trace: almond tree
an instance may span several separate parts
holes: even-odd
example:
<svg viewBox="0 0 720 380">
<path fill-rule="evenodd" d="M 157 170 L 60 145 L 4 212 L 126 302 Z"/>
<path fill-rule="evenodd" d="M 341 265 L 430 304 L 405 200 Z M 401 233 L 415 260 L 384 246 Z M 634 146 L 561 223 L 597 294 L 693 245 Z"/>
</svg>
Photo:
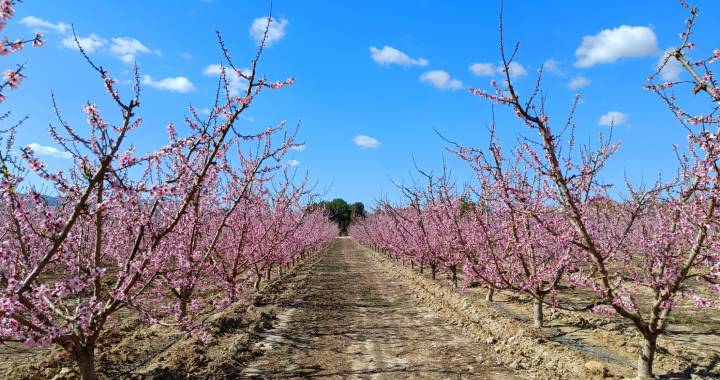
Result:
<svg viewBox="0 0 720 380">
<path fill-rule="evenodd" d="M 541 179 L 533 177 L 534 172 L 522 159 L 522 153 L 507 157 L 495 135 L 494 124 L 489 127 L 490 141 L 487 151 L 465 147 L 457 143 L 450 150 L 470 165 L 476 176 L 476 183 L 472 187 L 473 201 L 468 208 L 469 219 L 468 223 L 465 271 L 466 280 L 478 279 L 490 285 L 490 289 L 505 289 L 527 294 L 534 299 L 534 327 L 542 327 L 544 322 L 543 303 L 550 303 L 557 307 L 557 291 L 563 287 L 561 283 L 566 272 L 574 270 L 574 253 L 570 247 L 567 226 L 552 207 L 547 207 L 547 199 Z M 546 299 L 548 295 L 552 296 L 551 300 Z"/>
<path fill-rule="evenodd" d="M 630 196 L 619 208 L 601 200 L 611 198 L 605 185 L 599 182 L 597 175 L 617 146 L 602 138 L 597 149 L 584 149 L 578 154 L 568 153 L 574 142 L 563 145 L 563 130 L 572 125 L 572 117 L 558 126 L 545 111 L 545 96 L 540 87 L 542 68 L 535 89 L 526 100 L 521 100 L 508 70 L 517 52 L 517 45 L 509 57 L 503 45 L 501 16 L 500 29 L 500 42 L 502 62 L 505 70 L 505 87 L 496 86 L 495 95 L 479 90 L 470 90 L 474 94 L 511 109 L 525 127 L 536 133 L 538 140 L 524 144 L 523 157 L 548 184 L 545 190 L 573 231 L 571 241 L 587 264 L 569 278 L 574 284 L 591 288 L 600 303 L 606 305 L 606 311 L 631 321 L 641 335 L 641 350 L 638 361 L 638 377 L 651 377 L 658 336 L 667 330 L 670 313 L 684 294 L 693 294 L 697 288 L 687 280 L 708 274 L 709 266 L 717 261 L 717 253 L 713 248 L 717 228 L 718 160 L 719 149 L 716 134 L 705 129 L 709 121 L 716 122 L 715 114 L 689 117 L 670 102 L 671 108 L 679 118 L 691 124 L 696 121 L 704 127 L 699 130 L 689 129 L 688 153 L 682 155 L 678 178 L 667 183 L 658 182 L 651 190 L 643 191 L 629 187 Z M 695 74 L 696 90 L 708 93 L 716 104 L 718 99 L 711 75 L 704 77 Z M 710 60 L 691 66 L 685 57 L 688 48 L 685 44 L 672 55 L 687 68 L 702 67 Z M 674 99 L 662 92 L 670 86 L 666 84 L 652 87 L 666 99 Z M 693 12 L 685 38 L 687 38 L 696 12 Z M 637 239 L 638 236 L 653 238 L 648 240 Z"/>
<path fill-rule="evenodd" d="M 58 146 L 73 159 L 73 166 L 64 171 L 50 172 L 29 148 L 23 148 L 18 159 L 11 153 L 12 137 L 7 138 L 2 155 L 3 168 L 0 186 L 3 242 L 0 257 L 0 284 L 5 288 L 0 297 L 0 340 L 19 341 L 31 346 L 56 344 L 64 348 L 76 362 L 82 379 L 97 379 L 94 361 L 95 347 L 109 318 L 121 308 L 138 306 L 154 286 L 162 286 L 157 280 L 164 271 L 167 258 L 162 249 L 164 243 L 175 231 L 193 227 L 185 219 L 233 140 L 236 121 L 263 89 L 276 89 L 291 84 L 293 80 L 271 83 L 256 74 L 264 42 L 260 46 L 247 71 L 237 71 L 221 39 L 220 46 L 227 60 L 227 70 L 233 70 L 248 82 L 246 91 L 238 96 L 231 96 L 224 75 L 222 81 L 226 96 L 213 111 L 217 116 L 217 122 L 190 130 L 187 136 L 178 139 L 171 124 L 169 144 L 149 154 L 139 156 L 129 144 L 129 135 L 143 123 L 137 115 L 140 105 L 140 82 L 137 67 L 131 95 L 125 98 L 107 70 L 91 61 L 78 42 L 81 52 L 100 77 L 119 115 L 117 123 L 107 121 L 96 105 L 87 102 L 85 109 L 90 132 L 82 134 L 63 119 L 57 106 L 58 124 L 51 127 L 50 133 Z M 28 170 L 35 172 L 57 194 L 58 204 L 51 204 L 32 186 L 22 182 Z M 7 75 L 9 87 L 15 87 L 21 78 L 20 68 Z M 6 0 L 0 6 L 3 14 L 13 14 Z M 252 139 L 252 135 L 239 137 Z"/>
<path fill-rule="evenodd" d="M 165 265 L 158 277 L 164 286 L 156 287 L 159 296 L 146 304 L 150 306 L 161 306 L 160 314 L 166 314 L 169 310 L 166 304 L 158 304 L 158 300 L 167 297 L 173 306 L 171 310 L 177 313 L 177 320 L 186 329 L 190 329 L 192 325 L 188 313 L 188 306 L 192 306 L 195 311 L 203 304 L 209 304 L 213 297 L 207 295 L 208 291 L 218 290 L 212 283 L 212 261 L 225 254 L 222 244 L 228 239 L 233 241 L 240 240 L 233 232 L 231 223 L 234 214 L 246 212 L 251 207 L 245 207 L 248 200 L 254 200 L 250 193 L 252 188 L 260 186 L 271 179 L 272 172 L 277 170 L 277 164 L 293 145 L 291 136 L 284 134 L 280 146 L 273 146 L 272 136 L 281 132 L 286 124 L 282 123 L 277 127 L 253 136 L 234 137 L 228 145 L 237 147 L 237 163 L 233 164 L 226 151 L 221 151 L 209 173 L 201 192 L 197 192 L 190 208 L 184 215 L 181 223 L 185 228 L 179 229 L 170 234 L 159 250 L 166 254 Z M 202 161 L 189 162 L 182 156 L 173 158 L 172 172 L 180 172 L 184 166 L 192 167 Z M 197 128 L 196 123 L 207 126 L 214 122 L 215 116 L 211 114 L 207 120 L 203 121 L 196 117 L 194 121 L 187 120 L 192 130 Z M 254 142 L 257 150 L 250 149 L 239 142 L 243 140 Z M 198 288 L 202 288 L 204 294 L 197 295 Z"/>
<path fill-rule="evenodd" d="M 445 165 L 443 164 L 442 174 L 436 176 L 418 169 L 419 173 L 425 178 L 427 186 L 421 190 L 425 201 L 425 211 L 430 217 L 430 228 L 432 239 L 437 241 L 441 264 L 451 272 L 451 280 L 455 288 L 458 288 L 458 265 L 462 265 L 465 260 L 465 253 L 468 247 L 466 221 L 465 214 L 468 209 L 465 194 L 456 194 L 456 185 L 450 179 Z"/>
</svg>

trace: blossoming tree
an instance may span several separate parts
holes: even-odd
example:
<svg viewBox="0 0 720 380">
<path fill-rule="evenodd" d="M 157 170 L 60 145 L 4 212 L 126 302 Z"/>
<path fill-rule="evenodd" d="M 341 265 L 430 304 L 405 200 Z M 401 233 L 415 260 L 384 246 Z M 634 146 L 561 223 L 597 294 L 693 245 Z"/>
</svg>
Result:
<svg viewBox="0 0 720 380">
<path fill-rule="evenodd" d="M 97 105 L 88 102 L 84 108 L 90 132 L 84 133 L 66 122 L 55 103 L 58 123 L 50 128 L 50 135 L 63 152 L 72 158 L 72 166 L 52 173 L 28 146 L 13 154 L 13 130 L 6 131 L 4 145 L 0 153 L 2 176 L 0 188 L 0 232 L 3 237 L 0 256 L 0 340 L 21 342 L 30 346 L 60 345 L 76 362 L 82 379 L 97 379 L 94 361 L 96 347 L 107 323 L 118 310 L 132 307 L 152 322 L 158 322 L 151 298 L 162 308 L 176 309 L 182 326 L 188 328 L 188 306 L 197 300 L 194 291 L 210 273 L 212 260 L 224 255 L 219 242 L 237 238 L 230 230 L 232 217 L 246 210 L 237 206 L 255 202 L 253 195 L 261 194 L 260 202 L 274 204 L 283 201 L 270 192 L 261 190 L 264 180 L 293 145 L 293 136 L 284 132 L 284 125 L 259 132 L 241 133 L 236 124 L 240 116 L 265 89 L 281 89 L 293 81 L 270 82 L 258 75 L 257 70 L 265 42 L 261 43 L 248 71 L 236 69 L 223 42 L 219 39 L 226 61 L 215 106 L 207 120 L 201 121 L 191 108 L 187 135 L 179 136 L 172 124 L 168 126 L 169 143 L 147 154 L 138 154 L 131 144 L 131 134 L 143 125 L 140 116 L 140 77 L 136 66 L 131 92 L 127 97 L 107 70 L 91 60 L 78 42 L 78 47 L 90 66 L 99 76 L 120 116 L 116 122 L 109 121 Z M 24 179 L 29 170 L 36 173 L 55 194 L 58 202 L 51 202 Z M 230 70 L 248 82 L 245 93 L 232 96 L 225 76 Z M 24 77 L 20 68 L 6 73 L 5 87 L 15 88 Z M 303 249 L 329 243 L 328 235 L 313 236 Z M 0 17 L 7 20 L 13 13 L 11 0 L 0 3 Z M 3 43 L 4 52 L 18 50 L 26 42 Z M 43 44 L 39 34 L 31 41 L 37 46 Z M 288 235 L 274 236 L 285 243 Z M 293 236 L 304 243 L 305 236 Z M 230 155 L 235 146 L 238 155 Z M 280 136 L 273 144 L 272 136 Z M 251 148 L 240 148 L 242 143 Z"/>
<path fill-rule="evenodd" d="M 494 94 L 479 90 L 470 90 L 476 95 L 512 110 L 524 126 L 536 133 L 537 140 L 523 145 L 522 157 L 547 183 L 545 190 L 549 199 L 559 208 L 572 231 L 570 241 L 586 263 L 568 277 L 571 283 L 593 290 L 598 306 L 594 310 L 607 312 L 628 319 L 641 335 L 641 350 L 638 361 L 638 377 L 651 377 L 658 336 L 666 331 L 671 311 L 684 295 L 695 293 L 698 289 L 691 279 L 708 277 L 713 264 L 717 263 L 717 236 L 718 164 L 719 154 L 717 134 L 705 128 L 717 122 L 714 115 L 691 116 L 674 105 L 673 97 L 665 93 L 673 84 L 649 86 L 666 99 L 671 109 L 684 124 L 699 124 L 701 129 L 688 129 L 689 139 L 688 153 L 681 155 L 679 176 L 671 182 L 659 182 L 649 190 L 628 187 L 629 197 L 618 206 L 609 201 L 608 186 L 601 183 L 597 176 L 618 145 L 601 138 L 597 148 L 585 148 L 577 155 L 567 151 L 574 146 L 572 140 L 563 146 L 563 132 L 568 126 L 573 127 L 572 116 L 558 127 L 544 109 L 545 99 L 540 88 L 542 68 L 535 89 L 527 100 L 521 99 L 508 72 L 518 48 L 508 57 L 503 46 L 501 17 L 501 54 L 505 75 L 505 87 L 496 86 Z M 695 90 L 706 92 L 716 104 L 718 100 L 715 83 L 708 69 L 704 77 L 696 73 L 694 67 L 707 67 L 712 58 L 691 64 L 685 56 L 691 45 L 687 41 L 697 12 L 693 8 L 687 30 L 683 35 L 683 45 L 672 54 L 692 75 L 696 83 Z M 538 214 L 533 212 L 549 232 L 553 230 Z"/>
</svg>

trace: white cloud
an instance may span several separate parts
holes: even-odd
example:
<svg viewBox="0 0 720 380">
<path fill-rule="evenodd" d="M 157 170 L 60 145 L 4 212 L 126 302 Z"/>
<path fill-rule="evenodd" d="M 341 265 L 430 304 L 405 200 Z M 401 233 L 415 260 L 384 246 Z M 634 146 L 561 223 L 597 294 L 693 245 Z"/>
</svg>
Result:
<svg viewBox="0 0 720 380">
<path fill-rule="evenodd" d="M 478 76 L 494 76 L 498 74 L 504 75 L 505 70 L 502 64 L 498 65 L 497 66 L 491 63 L 483 63 L 479 62 L 471 64 L 468 68 L 472 73 Z M 521 64 L 513 61 L 509 65 L 509 74 L 512 79 L 527 75 L 527 71 L 525 67 Z"/>
<path fill-rule="evenodd" d="M 218 76 L 222 73 L 223 66 L 218 64 L 211 64 L 204 69 L 203 72 L 204 75 L 213 76 Z M 226 69 L 226 73 L 232 70 Z"/>
<path fill-rule="evenodd" d="M 301 152 L 302 150 L 303 152 L 306 148 L 306 146 L 305 144 L 301 144 L 301 145 L 291 147 L 290 149 Z"/>
<path fill-rule="evenodd" d="M 447 90 L 445 89 L 456 90 L 462 88 L 463 84 L 461 81 L 453 78 L 445 71 L 441 70 L 432 70 L 424 73 L 419 77 L 419 81 L 422 82 L 428 83 L 440 89 Z"/>
<path fill-rule="evenodd" d="M 508 68 L 509 76 L 513 79 L 523 76 L 527 75 L 527 71 L 523 65 L 514 61 L 510 63 Z M 505 71 L 504 67 L 500 67 L 497 71 L 504 73 Z"/>
<path fill-rule="evenodd" d="M 678 80 L 684 69 L 680 63 L 674 57 L 670 57 L 665 65 L 660 72 L 660 75 L 663 80 L 673 82 Z M 657 66 L 659 67 L 663 62 L 675 49 L 668 49 L 661 56 L 658 62 Z"/>
<path fill-rule="evenodd" d="M 494 76 L 497 71 L 497 69 L 495 65 L 491 63 L 472 63 L 468 69 L 474 74 L 478 76 Z"/>
<path fill-rule="evenodd" d="M 57 158 L 72 158 L 72 155 L 68 152 L 62 151 L 54 147 L 49 146 L 45 146 L 35 143 L 31 143 L 26 146 L 31 149 L 34 153 L 38 155 L 42 155 L 51 156 Z"/>
<path fill-rule="evenodd" d="M 33 31 L 52 32 L 62 34 L 67 33 L 70 29 L 70 25 L 60 22 L 54 23 L 44 20 L 34 16 L 27 16 L 22 18 L 19 22 L 23 25 L 29 28 L 33 29 Z"/>
<path fill-rule="evenodd" d="M 623 25 L 613 29 L 606 29 L 595 35 L 584 36 L 581 44 L 575 52 L 576 60 L 575 67 L 589 67 L 599 64 L 613 63 L 619 59 L 626 57 L 644 57 L 656 54 L 658 49 L 657 43 L 657 37 L 654 32 L 650 28 L 642 26 L 635 26 Z"/>
<path fill-rule="evenodd" d="M 603 115 L 602 115 L 598 121 L 598 124 L 602 126 L 618 126 L 624 124 L 628 121 L 628 115 L 618 111 L 611 111 Z"/>
<path fill-rule="evenodd" d="M 265 16 L 254 19 L 250 29 L 250 34 L 257 44 L 260 44 L 267 28 L 267 37 L 265 42 L 267 47 L 268 46 L 281 39 L 285 36 L 285 28 L 289 23 L 287 19 L 273 19 L 272 18 L 268 28 L 268 16 Z"/>
<path fill-rule="evenodd" d="M 157 80 L 148 75 L 143 75 L 142 83 L 151 87 L 159 90 L 183 93 L 194 91 L 195 89 L 194 85 L 190 81 L 189 79 L 183 76 L 171 77 L 161 79 Z"/>
<path fill-rule="evenodd" d="M 371 137 L 363 135 L 359 135 L 355 137 L 354 136 L 353 140 L 356 145 L 362 148 L 375 148 L 379 147 L 380 143 L 376 138 Z"/>
<path fill-rule="evenodd" d="M 109 41 L 93 33 L 86 36 L 77 36 L 77 42 L 74 36 L 70 34 L 71 26 L 63 22 L 53 23 L 34 16 L 28 16 L 21 19 L 20 23 L 39 32 L 53 32 L 62 35 L 61 46 L 78 51 L 78 43 L 86 53 L 91 54 L 106 47 Z M 152 51 L 135 38 L 125 37 L 117 37 L 111 39 L 109 51 L 128 64 L 134 62 L 138 55 L 153 53 L 159 55 L 163 54 L 158 50 Z"/>
<path fill-rule="evenodd" d="M 559 75 L 562 74 L 562 70 L 560 69 L 559 62 L 553 58 L 549 58 L 551 59 L 546 60 L 543 65 L 543 71 Z"/>
<path fill-rule="evenodd" d="M 230 68 L 225 68 L 226 77 L 228 84 L 228 88 L 230 95 L 234 96 L 238 96 L 242 92 L 246 90 L 248 85 L 246 80 L 237 73 Z M 220 76 L 223 70 L 223 66 L 216 64 L 212 64 L 203 69 L 203 74 L 207 76 Z M 247 70 L 243 68 L 243 72 L 246 72 Z"/>
<path fill-rule="evenodd" d="M 117 37 L 111 39 L 110 51 L 119 57 L 124 63 L 133 63 L 138 55 L 151 53 L 151 50 L 144 46 L 141 42 L 134 38 L 124 37 Z"/>
<path fill-rule="evenodd" d="M 373 46 L 369 47 L 372 59 L 379 65 L 385 65 L 396 64 L 406 66 L 419 66 L 423 67 L 428 65 L 429 61 L 424 58 L 415 59 L 410 57 L 405 53 L 397 49 L 387 45 L 385 45 L 381 50 Z"/>
<path fill-rule="evenodd" d="M 288 166 L 290 166 L 292 167 L 300 165 L 300 161 L 292 159 L 287 162 Z"/>
<path fill-rule="evenodd" d="M 72 35 L 62 39 L 61 44 L 65 47 L 75 50 L 79 50 L 77 44 L 78 42 L 83 49 L 84 49 L 86 53 L 91 54 L 103 47 L 108 41 L 95 34 L 90 34 L 85 37 L 77 36 L 77 43 Z"/>
<path fill-rule="evenodd" d="M 577 89 L 585 87 L 591 83 L 589 79 L 582 75 L 578 75 L 574 77 L 568 82 L 567 87 L 571 89 Z"/>
</svg>

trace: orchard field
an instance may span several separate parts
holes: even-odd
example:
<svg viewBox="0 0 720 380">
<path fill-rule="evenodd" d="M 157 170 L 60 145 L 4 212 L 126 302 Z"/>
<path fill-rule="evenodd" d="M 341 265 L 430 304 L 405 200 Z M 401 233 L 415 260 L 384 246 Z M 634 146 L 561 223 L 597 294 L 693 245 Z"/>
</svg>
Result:
<svg viewBox="0 0 720 380">
<path fill-rule="evenodd" d="M 314 62 L 303 67 L 310 42 L 320 41 L 310 11 L 294 30 L 312 35 L 290 59 L 276 52 L 277 43 L 293 30 L 281 7 L 296 12 L 295 3 L 263 4 L 265 16 L 253 18 L 249 31 L 252 50 L 235 49 L 237 5 L 210 0 L 176 6 L 145 4 L 158 26 L 143 25 L 150 35 L 177 33 L 160 51 L 130 37 L 105 38 L 76 30 L 82 25 L 36 17 L 23 9 L 82 20 L 97 28 L 135 25 L 135 20 L 111 2 L 81 6 L 37 1 L 1 0 L 0 29 L 9 34 L 0 44 L 5 69 L 0 87 L 0 298 L 0 377 L 11 379 L 237 379 L 241 378 L 516 379 L 652 378 L 675 379 L 720 378 L 720 92 L 714 71 L 720 58 L 716 20 L 720 8 L 707 1 L 708 15 L 684 1 L 662 3 L 662 26 L 620 26 L 582 37 L 572 66 L 550 57 L 530 72 L 519 62 L 524 50 L 510 38 L 530 3 L 462 5 L 493 16 L 493 63 L 474 62 L 466 70 L 490 83 L 471 87 L 441 69 L 425 71 L 416 81 L 442 91 L 429 97 L 436 108 L 412 104 L 411 93 L 394 99 L 394 85 L 375 90 L 388 71 L 359 78 L 323 78 L 304 88 L 291 76 L 272 77 L 297 64 L 302 74 L 348 67 Z M 387 180 L 393 192 L 371 188 L 379 172 L 364 178 L 362 167 L 377 162 L 390 173 L 397 156 L 358 162 L 360 155 L 381 148 L 378 138 L 355 135 L 356 151 L 325 143 L 345 126 L 328 125 L 311 112 L 309 129 L 276 118 L 286 108 L 317 106 L 329 115 L 362 104 L 353 98 L 370 87 L 366 108 L 353 115 L 397 116 L 393 103 L 422 115 L 468 101 L 486 116 L 474 134 L 424 126 L 388 141 L 409 141 L 425 127 L 442 159 L 441 165 L 425 165 L 426 147 L 412 151 L 409 178 Z M 631 125 L 627 113 L 612 110 L 598 119 L 599 130 L 590 130 L 580 94 L 560 109 L 550 96 L 569 89 L 575 92 L 590 85 L 587 68 L 649 57 L 653 61 L 635 87 L 644 89 L 640 96 L 617 88 L 587 101 L 638 108 Z M 341 189 L 375 195 L 372 205 L 325 199 L 335 192 L 333 185 L 300 168 L 299 154 L 315 143 L 316 168 L 337 170 Z M 431 63 L 387 45 L 369 48 L 372 61 L 383 69 L 401 65 L 406 72 Z M 147 59 L 150 69 L 173 71 L 208 57 L 221 60 L 201 70 L 208 87 L 183 75 L 159 79 L 145 72 L 137 62 Z M 623 156 L 626 164 L 653 171 L 660 150 L 674 160 L 649 176 L 619 175 L 614 157 Z M 231 33 L 215 32 L 214 40 L 198 43 L 186 35 L 207 22 L 230 25 Z M 630 8 L 650 5 L 631 4 L 616 17 L 651 25 Z M 643 132 L 642 115 L 652 120 L 662 113 L 664 122 L 650 133 Z M 72 101 L 39 91 L 60 82 Z M 377 30 L 403 35 L 408 47 L 419 46 L 412 33 L 402 34 L 388 25 Z M 661 149 L 643 150 L 652 135 L 664 138 Z M 446 102 L 441 97 L 465 88 L 465 99 Z M 324 31 L 328 38 L 357 38 L 360 34 Z M 562 47 L 568 30 L 553 29 L 554 41 Z M 69 65 L 84 67 L 84 77 L 64 73 Z M 195 21 L 191 29 L 172 22 L 187 17 Z M 457 11 L 438 4 L 438 18 Z M 82 114 L 69 106 L 82 95 Z M 361 18 L 366 10 L 338 7 Z M 456 112 L 447 122 L 468 125 Z M 45 138 L 37 124 L 50 118 Z M 614 132 L 631 140 L 622 146 Z M 339 83 L 347 89 L 323 92 Z M 543 35 L 528 28 L 523 36 Z M 262 127 L 256 117 L 273 121 Z M 185 111 L 170 115 L 179 103 Z M 161 21 L 154 13 L 169 12 Z"/>
</svg>

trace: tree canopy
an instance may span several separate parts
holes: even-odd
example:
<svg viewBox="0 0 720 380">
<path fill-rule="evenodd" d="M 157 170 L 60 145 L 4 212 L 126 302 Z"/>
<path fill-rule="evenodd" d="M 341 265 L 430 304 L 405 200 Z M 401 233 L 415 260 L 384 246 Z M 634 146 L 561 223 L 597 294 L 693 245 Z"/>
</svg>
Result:
<svg viewBox="0 0 720 380">
<path fill-rule="evenodd" d="M 325 208 L 327 217 L 331 220 L 337 223 L 340 230 L 340 234 L 343 235 L 347 234 L 347 228 L 356 218 L 363 218 L 366 216 L 365 205 L 361 202 L 357 202 L 350 204 L 341 198 L 337 198 L 330 201 L 323 201 L 308 206 L 311 208 Z"/>
</svg>

